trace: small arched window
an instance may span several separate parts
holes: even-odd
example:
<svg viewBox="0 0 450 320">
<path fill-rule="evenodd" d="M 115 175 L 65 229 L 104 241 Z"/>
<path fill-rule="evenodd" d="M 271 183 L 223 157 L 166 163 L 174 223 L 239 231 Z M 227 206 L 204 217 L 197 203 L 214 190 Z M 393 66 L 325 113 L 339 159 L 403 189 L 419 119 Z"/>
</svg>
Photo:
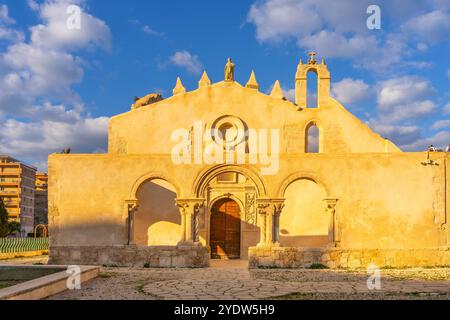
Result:
<svg viewBox="0 0 450 320">
<path fill-rule="evenodd" d="M 315 123 L 311 123 L 306 127 L 305 138 L 305 152 L 308 153 L 319 153 L 321 149 L 320 142 L 320 131 L 316 124 Z"/>
<path fill-rule="evenodd" d="M 307 74 L 307 108 L 317 108 L 318 106 L 318 76 L 316 71 L 314 70 L 309 70 Z"/>
</svg>

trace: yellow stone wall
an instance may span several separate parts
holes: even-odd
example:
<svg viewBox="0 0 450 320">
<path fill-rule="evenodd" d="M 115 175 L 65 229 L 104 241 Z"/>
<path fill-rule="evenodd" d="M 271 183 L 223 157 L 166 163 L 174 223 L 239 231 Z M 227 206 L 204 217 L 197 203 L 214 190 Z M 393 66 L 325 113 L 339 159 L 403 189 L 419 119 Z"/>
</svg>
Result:
<svg viewBox="0 0 450 320">
<path fill-rule="evenodd" d="M 256 90 L 244 87 L 236 82 L 220 82 L 207 87 L 203 87 L 193 91 L 171 97 L 161 101 L 111 118 L 109 128 L 109 154 L 170 154 L 174 145 L 170 140 L 173 130 L 181 128 L 190 129 L 195 121 L 202 121 L 209 126 L 218 118 L 225 115 L 230 115 L 240 118 L 252 129 L 279 129 L 281 138 L 280 153 L 305 153 L 305 132 L 308 125 L 312 122 L 316 123 L 322 133 L 323 153 L 341 153 L 396 152 L 400 151 L 395 145 L 376 134 L 366 125 L 360 121 L 335 100 L 330 97 L 329 104 L 315 109 L 305 109 L 298 111 L 296 105 L 289 101 L 273 98 Z"/>
<path fill-rule="evenodd" d="M 312 154 L 281 156 L 279 174 L 275 176 L 262 176 L 261 181 L 266 186 L 266 197 L 282 197 L 290 181 L 302 178 L 313 179 L 326 190 L 327 196 L 339 199 L 336 209 L 341 229 L 342 247 L 371 248 L 412 248 L 446 246 L 448 233 L 441 227 L 445 222 L 445 201 L 449 195 L 436 181 L 443 181 L 448 161 L 448 154 L 433 154 L 438 165 L 426 166 L 421 164 L 427 157 L 426 153 L 398 153 L 393 154 L 360 154 L 336 155 Z M 204 170 L 204 166 L 173 166 L 170 156 L 134 155 L 54 155 L 50 156 L 49 177 L 49 210 L 52 241 L 58 244 L 98 245 L 121 244 L 126 243 L 126 225 L 127 211 L 124 201 L 133 197 L 133 190 L 146 178 L 164 178 L 177 189 L 177 197 L 188 197 L 192 194 L 197 176 Z M 257 168 L 250 171 L 258 173 Z"/>
<path fill-rule="evenodd" d="M 101 155 L 66 155 L 54 154 L 49 157 L 49 219 L 52 246 L 125 246 L 129 240 L 129 203 L 139 201 L 139 208 L 135 214 L 134 231 L 135 244 L 143 246 L 176 245 L 183 230 L 180 211 L 175 205 L 175 199 L 205 198 L 205 211 L 201 215 L 199 228 L 200 242 L 207 246 L 209 236 L 208 211 L 215 199 L 226 196 L 236 200 L 242 208 L 241 257 L 246 257 L 246 250 L 258 242 L 260 222 L 249 215 L 246 197 L 249 191 L 257 192 L 257 198 L 272 199 L 286 199 L 280 219 L 280 245 L 288 247 L 326 247 L 332 242 L 331 231 L 335 229 L 339 247 L 360 251 L 371 249 L 408 250 L 418 248 L 448 247 L 450 239 L 447 223 L 449 190 L 448 153 L 404 153 L 391 142 L 376 134 L 329 95 L 330 78 L 326 64 L 316 65 L 300 65 L 296 77 L 296 104 L 283 98 L 279 84 L 271 95 L 260 93 L 254 76 L 251 85 L 245 87 L 236 82 L 228 81 L 211 84 L 205 73 L 198 89 L 187 92 L 178 78 L 173 97 L 144 106 L 133 107 L 131 111 L 111 118 L 109 126 L 109 153 Z M 171 141 L 172 132 L 177 129 L 190 130 L 196 121 L 202 121 L 204 129 L 209 129 L 221 117 L 238 119 L 251 129 L 278 129 L 280 135 L 279 170 L 273 175 L 261 175 L 261 165 L 240 165 L 174 164 L 170 154 L 176 142 Z M 315 109 L 302 108 L 305 98 L 305 73 L 315 67 L 319 80 L 319 107 Z M 319 128 L 320 154 L 305 153 L 306 133 L 312 123 Z M 224 189 L 214 186 L 213 179 L 219 174 L 228 171 L 238 172 L 245 179 Z M 334 219 L 325 199 L 337 199 Z"/>
</svg>

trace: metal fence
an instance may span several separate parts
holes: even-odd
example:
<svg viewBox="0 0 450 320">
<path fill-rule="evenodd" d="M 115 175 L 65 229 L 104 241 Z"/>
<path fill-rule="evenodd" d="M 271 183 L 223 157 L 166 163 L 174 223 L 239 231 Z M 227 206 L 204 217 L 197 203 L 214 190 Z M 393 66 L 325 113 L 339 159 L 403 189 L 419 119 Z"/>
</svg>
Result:
<svg viewBox="0 0 450 320">
<path fill-rule="evenodd" d="M 17 253 L 34 251 L 47 250 L 49 249 L 49 238 L 0 238 L 0 253 Z"/>
</svg>

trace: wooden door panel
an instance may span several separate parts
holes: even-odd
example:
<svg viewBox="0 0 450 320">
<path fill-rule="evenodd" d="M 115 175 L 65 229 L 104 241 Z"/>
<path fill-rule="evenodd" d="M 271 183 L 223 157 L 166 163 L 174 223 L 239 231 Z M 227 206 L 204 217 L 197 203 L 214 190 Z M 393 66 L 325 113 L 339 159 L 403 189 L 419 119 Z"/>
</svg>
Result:
<svg viewBox="0 0 450 320">
<path fill-rule="evenodd" d="M 240 257 L 240 233 L 241 229 L 240 210 L 239 206 L 235 201 L 228 199 L 224 199 L 214 205 L 211 214 L 211 240 L 210 238 L 211 254 L 212 258 L 232 259 Z"/>
</svg>

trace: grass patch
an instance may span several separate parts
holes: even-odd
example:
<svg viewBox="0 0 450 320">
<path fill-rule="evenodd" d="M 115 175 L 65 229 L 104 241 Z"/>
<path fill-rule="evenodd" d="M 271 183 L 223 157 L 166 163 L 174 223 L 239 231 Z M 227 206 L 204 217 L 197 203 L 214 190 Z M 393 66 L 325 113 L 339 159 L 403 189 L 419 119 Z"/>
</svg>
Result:
<svg viewBox="0 0 450 320">
<path fill-rule="evenodd" d="M 103 272 L 99 274 L 99 277 L 102 278 L 109 278 L 113 277 L 113 274 L 111 273 Z"/>
<path fill-rule="evenodd" d="M 103 264 L 102 267 L 107 268 L 120 268 L 122 267 L 116 264 Z"/>
<path fill-rule="evenodd" d="M 9 287 L 19 284 L 25 281 L 0 281 L 0 289 L 8 288 Z"/>
<path fill-rule="evenodd" d="M 272 266 L 258 266 L 258 269 L 263 269 L 261 270 L 268 269 L 281 269 L 275 266 L 271 265 Z"/>
<path fill-rule="evenodd" d="M 435 266 L 427 266 L 421 267 L 424 269 L 445 269 L 450 268 L 450 265 L 437 265 Z"/>
<path fill-rule="evenodd" d="M 328 269 L 330 268 L 322 264 L 312 264 L 308 269 L 317 270 L 321 270 Z"/>
<path fill-rule="evenodd" d="M 138 291 L 141 294 L 149 296 L 155 299 L 156 300 L 162 300 L 161 298 L 153 294 L 149 293 L 144 290 L 144 286 L 145 287 L 147 283 L 142 283 L 136 286 L 137 293 Z"/>
<path fill-rule="evenodd" d="M 292 294 L 282 295 L 284 296 L 272 297 L 268 298 L 268 300 L 310 300 L 315 297 L 313 293 L 290 293 Z"/>
</svg>

